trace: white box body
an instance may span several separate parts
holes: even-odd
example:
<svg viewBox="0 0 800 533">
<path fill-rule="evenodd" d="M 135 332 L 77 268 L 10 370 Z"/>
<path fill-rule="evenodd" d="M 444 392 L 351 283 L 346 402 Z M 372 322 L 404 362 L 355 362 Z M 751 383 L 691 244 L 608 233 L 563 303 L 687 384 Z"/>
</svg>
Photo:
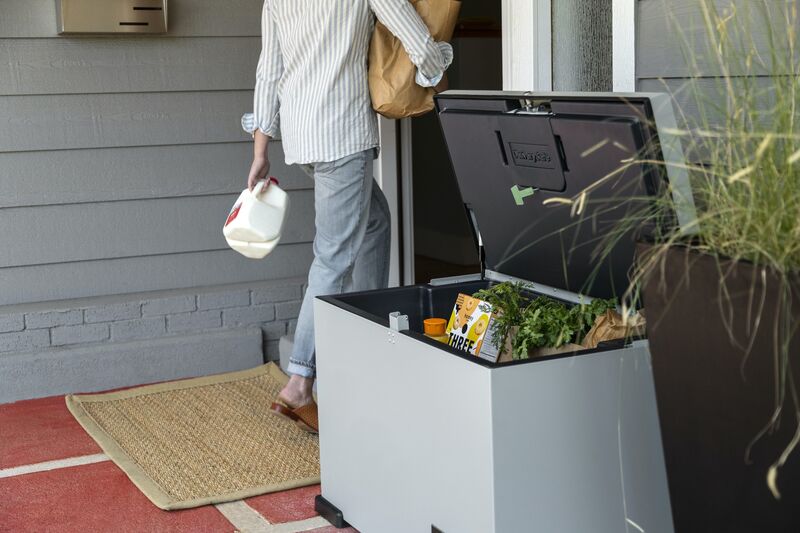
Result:
<svg viewBox="0 0 800 533">
<path fill-rule="evenodd" d="M 319 298 L 315 304 L 322 485 L 322 496 L 344 513 L 344 518 L 362 533 L 431 532 L 433 526 L 446 533 L 518 533 L 522 532 L 595 533 L 637 532 L 671 533 L 673 529 L 649 357 L 646 342 L 616 350 L 490 368 L 458 356 L 415 335 L 397 331 Z"/>
</svg>

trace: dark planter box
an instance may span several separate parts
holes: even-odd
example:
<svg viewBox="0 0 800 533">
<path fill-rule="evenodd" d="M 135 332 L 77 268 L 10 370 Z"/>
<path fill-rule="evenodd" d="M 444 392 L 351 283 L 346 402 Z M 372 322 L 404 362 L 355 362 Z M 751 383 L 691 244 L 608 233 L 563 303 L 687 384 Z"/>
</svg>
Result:
<svg viewBox="0 0 800 533">
<path fill-rule="evenodd" d="M 793 437 L 798 424 L 789 392 L 778 430 L 764 435 L 752 448 L 749 463 L 745 458 L 747 446 L 759 434 L 773 415 L 775 388 L 775 328 L 779 318 L 779 280 L 773 273 L 763 278 L 760 269 L 746 262 L 719 261 L 712 257 L 675 247 L 649 276 L 643 288 L 657 400 L 675 528 L 678 533 L 697 532 L 800 532 L 800 447 L 779 472 L 778 485 L 782 498 L 776 501 L 766 484 L 767 471 Z M 800 388 L 800 331 L 795 330 L 790 345 L 792 372 L 795 384 Z M 794 320 L 800 318 L 800 279 L 791 281 Z M 763 297 L 763 308 L 758 326 L 753 325 Z M 651 245 L 641 244 L 638 251 L 642 258 Z"/>
</svg>

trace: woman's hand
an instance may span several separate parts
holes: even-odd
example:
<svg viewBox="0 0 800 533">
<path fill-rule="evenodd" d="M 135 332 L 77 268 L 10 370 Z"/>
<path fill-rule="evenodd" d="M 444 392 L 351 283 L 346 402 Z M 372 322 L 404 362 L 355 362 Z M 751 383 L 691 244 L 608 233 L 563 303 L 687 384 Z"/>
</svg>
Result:
<svg viewBox="0 0 800 533">
<path fill-rule="evenodd" d="M 251 166 L 248 178 L 247 185 L 251 192 L 259 180 L 267 179 L 266 178 L 269 172 L 270 162 L 266 156 L 262 156 L 258 157 L 255 157 Z"/>
<path fill-rule="evenodd" d="M 254 131 L 254 156 L 248 178 L 248 187 L 251 192 L 259 180 L 266 179 L 270 168 L 270 163 L 268 157 L 268 145 L 271 138 L 259 130 Z"/>
<path fill-rule="evenodd" d="M 447 73 L 444 73 L 441 80 L 440 81 L 434 88 L 435 93 L 440 93 L 445 91 L 448 90 L 449 86 L 449 81 L 447 75 Z"/>
</svg>

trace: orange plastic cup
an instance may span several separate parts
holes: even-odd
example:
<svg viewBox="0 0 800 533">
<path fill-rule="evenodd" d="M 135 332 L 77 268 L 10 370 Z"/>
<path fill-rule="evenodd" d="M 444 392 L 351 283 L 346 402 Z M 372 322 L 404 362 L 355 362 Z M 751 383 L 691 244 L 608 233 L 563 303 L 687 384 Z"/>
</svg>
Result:
<svg viewBox="0 0 800 533">
<path fill-rule="evenodd" d="M 431 336 L 443 336 L 446 334 L 446 330 L 447 320 L 440 318 L 428 318 L 430 319 L 425 319 L 423 323 L 424 327 L 424 334 Z"/>
</svg>

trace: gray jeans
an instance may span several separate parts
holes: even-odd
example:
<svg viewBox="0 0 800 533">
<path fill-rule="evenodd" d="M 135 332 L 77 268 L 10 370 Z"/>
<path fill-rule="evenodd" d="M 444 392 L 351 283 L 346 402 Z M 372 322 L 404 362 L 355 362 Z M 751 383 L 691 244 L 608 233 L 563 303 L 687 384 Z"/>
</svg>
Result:
<svg viewBox="0 0 800 533">
<path fill-rule="evenodd" d="M 315 186 L 316 235 L 313 244 L 314 258 L 309 272 L 308 285 L 301 308 L 295 333 L 294 348 L 288 369 L 289 373 L 306 377 L 315 377 L 315 356 L 313 302 L 317 296 L 354 291 L 384 288 L 388 285 L 388 273 L 390 246 L 390 216 L 387 201 L 372 177 L 375 149 L 369 149 L 335 161 L 302 165 L 303 169 L 314 178 Z"/>
</svg>

